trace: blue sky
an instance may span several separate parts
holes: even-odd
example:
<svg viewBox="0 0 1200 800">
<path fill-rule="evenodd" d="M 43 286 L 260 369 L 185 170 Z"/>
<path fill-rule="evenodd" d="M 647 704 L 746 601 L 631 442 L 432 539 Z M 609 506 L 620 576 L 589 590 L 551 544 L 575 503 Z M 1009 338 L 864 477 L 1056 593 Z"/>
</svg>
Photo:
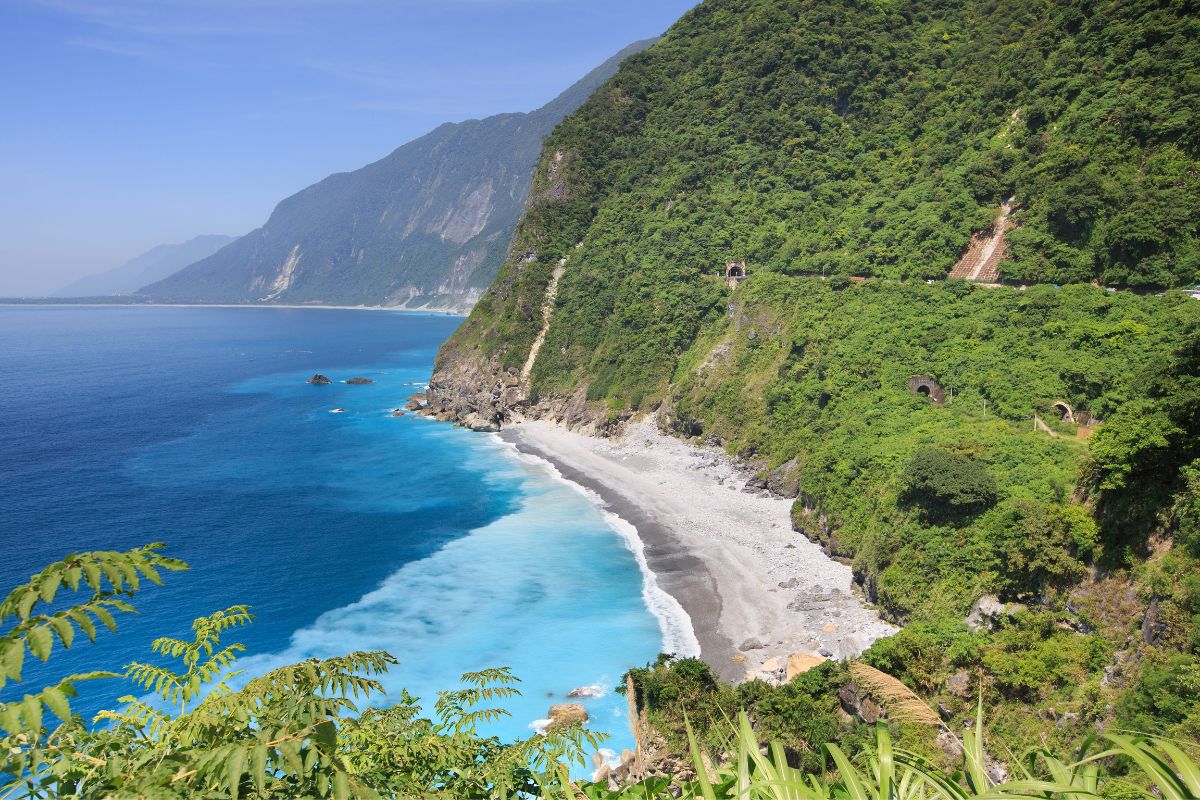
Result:
<svg viewBox="0 0 1200 800">
<path fill-rule="evenodd" d="M 697 0 L 0 0 L 0 296 L 47 293 L 75 277 L 109 268 L 158 244 L 182 241 L 202 233 L 242 234 L 260 225 L 278 201 L 333 172 L 356 169 L 443 122 L 537 108 L 622 47 L 636 40 L 661 33 Z"/>
</svg>

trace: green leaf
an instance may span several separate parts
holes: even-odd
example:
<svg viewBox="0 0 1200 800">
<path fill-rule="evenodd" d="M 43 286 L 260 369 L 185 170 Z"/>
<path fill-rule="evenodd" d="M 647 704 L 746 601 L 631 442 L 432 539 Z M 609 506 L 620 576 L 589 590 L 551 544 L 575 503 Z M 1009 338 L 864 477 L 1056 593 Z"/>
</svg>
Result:
<svg viewBox="0 0 1200 800">
<path fill-rule="evenodd" d="M 265 793 L 265 783 L 267 776 L 267 767 L 268 763 L 269 749 L 267 745 L 262 744 L 254 748 L 252 760 L 253 779 L 257 793 L 261 795 Z"/>
<path fill-rule="evenodd" d="M 5 684 L 5 677 L 20 682 L 25 651 L 25 643 L 19 639 L 3 641 L 3 648 L 0 652 L 0 672 L 2 676 L 0 680 L 0 688 Z"/>
<path fill-rule="evenodd" d="M 68 721 L 71 717 L 70 705 L 66 696 L 62 690 L 58 687 L 48 687 L 41 692 L 41 697 L 46 706 L 62 721 Z"/>
<path fill-rule="evenodd" d="M 27 588 L 18 604 L 18 615 L 23 620 L 27 620 L 30 615 L 31 609 L 38 600 L 38 596 L 36 592 Z"/>
<path fill-rule="evenodd" d="M 39 625 L 29 629 L 26 634 L 26 639 L 31 653 L 44 663 L 49 659 L 52 649 L 53 638 L 48 627 Z"/>
<path fill-rule="evenodd" d="M 78 608 L 73 608 L 66 612 L 69 617 L 74 620 L 90 641 L 94 642 L 96 638 L 96 630 L 94 622 L 87 612 Z"/>
<path fill-rule="evenodd" d="M 21 720 L 19 704 L 14 703 L 4 703 L 0 705 L 0 728 L 2 728 L 10 734 L 14 736 L 22 732 L 24 728 Z"/>
<path fill-rule="evenodd" d="M 334 800 L 347 800 L 351 797 L 349 781 L 347 776 L 344 772 L 338 771 L 334 775 L 332 781 L 332 788 Z"/>
<path fill-rule="evenodd" d="M 49 625 L 58 636 L 64 648 L 70 648 L 75 632 L 74 627 L 66 617 L 62 616 L 54 616 L 49 619 Z"/>
<path fill-rule="evenodd" d="M 39 596 L 44 602 L 48 603 L 52 602 L 62 581 L 62 573 L 56 570 L 44 574 L 38 586 L 38 592 Z"/>
<path fill-rule="evenodd" d="M 246 751 L 242 748 L 234 748 L 230 753 L 226 765 L 226 781 L 230 794 L 231 800 L 238 800 L 241 778 L 245 771 Z"/>
<path fill-rule="evenodd" d="M 100 570 L 96 563 L 91 560 L 87 560 L 81 566 L 87 583 L 94 591 L 99 592 L 101 589 L 101 577 Z"/>
<path fill-rule="evenodd" d="M 42 726 L 42 704 L 37 696 L 26 695 L 20 704 L 20 712 L 24 722 L 28 729 L 33 730 L 40 730 Z"/>
</svg>

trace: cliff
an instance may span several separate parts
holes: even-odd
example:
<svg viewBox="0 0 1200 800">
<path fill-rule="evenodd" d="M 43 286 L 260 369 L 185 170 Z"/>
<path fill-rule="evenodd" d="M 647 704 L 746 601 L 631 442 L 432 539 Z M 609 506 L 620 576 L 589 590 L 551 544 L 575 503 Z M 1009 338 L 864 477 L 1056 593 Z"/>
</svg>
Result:
<svg viewBox="0 0 1200 800">
<path fill-rule="evenodd" d="M 1171 658 L 1200 669 L 1191 614 L 1200 597 L 1185 586 L 1200 572 L 1194 528 L 1179 511 L 1200 503 L 1200 430 L 1195 389 L 1200 348 L 1200 305 L 1175 288 L 1198 280 L 1200 21 L 1186 4 L 964 0 L 937 2 L 791 2 L 787 0 L 707 0 L 683 17 L 654 49 L 633 58 L 546 139 L 526 210 L 497 278 L 439 355 L 429 391 L 430 413 L 487 430 L 535 416 L 604 435 L 643 414 L 677 435 L 723 446 L 759 470 L 762 485 L 783 465 L 796 484 L 794 529 L 851 562 L 859 585 L 905 631 L 867 654 L 869 661 L 961 709 L 942 683 L 965 669 L 999 690 L 995 724 L 1019 742 L 1031 735 L 1030 705 L 1071 711 L 1070 722 L 1040 732 L 1065 739 L 1136 718 L 1176 726 L 1162 677 Z M 1123 597 L 1172 597 L 1176 627 L 1150 639 L 1128 631 L 1163 619 L 1147 602 L 1102 610 L 1095 582 L 1119 586 Z M 986 594 L 1018 609 L 983 631 L 963 627 L 974 602 Z M 725 274 L 742 261 L 749 275 Z"/>
</svg>

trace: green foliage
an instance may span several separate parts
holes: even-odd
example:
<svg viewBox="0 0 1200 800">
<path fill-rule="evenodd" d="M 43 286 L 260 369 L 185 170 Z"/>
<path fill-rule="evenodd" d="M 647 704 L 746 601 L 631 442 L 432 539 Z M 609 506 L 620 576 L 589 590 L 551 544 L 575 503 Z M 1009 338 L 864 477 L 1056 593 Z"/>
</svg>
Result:
<svg viewBox="0 0 1200 800">
<path fill-rule="evenodd" d="M 697 800 L 834 800 L 1006 800 L 1031 797 L 1081 799 L 1091 797 L 1157 797 L 1182 800 L 1196 797 L 1200 787 L 1200 763 L 1170 740 L 1114 734 L 1096 740 L 1109 748 L 1083 749 L 1078 760 L 1066 763 L 1044 750 L 1031 750 L 1023 777 L 1001 783 L 991 779 L 982 723 L 984 707 L 979 704 L 974 728 L 963 733 L 961 770 L 946 772 L 917 754 L 896 746 L 889 728 L 883 721 L 875 725 L 873 741 L 854 758 L 838 745 L 829 744 L 825 747 L 836 770 L 816 774 L 790 765 L 786 752 L 774 741 L 765 747 L 746 714 L 739 714 L 731 732 L 728 758 L 718 761 L 704 751 L 694 736 L 689 736 L 691 759 L 698 775 L 695 781 L 676 781 L 673 786 L 658 777 L 614 792 L 593 784 L 582 787 L 584 796 L 593 800 L 623 800 L 627 798 Z M 1110 778 L 1098 765 L 1116 758 L 1127 758 L 1155 792 L 1143 791 L 1119 778 Z"/>
<path fill-rule="evenodd" d="M 0 795 L 32 798 L 201 797 L 258 798 L 442 797 L 458 799 L 561 795 L 570 780 L 568 770 L 600 745 L 600 737 L 577 727 L 506 744 L 480 733 L 477 726 L 508 712 L 492 704 L 518 694 L 507 668 L 464 674 L 465 688 L 442 693 L 435 704 L 437 723 L 421 718 L 417 700 L 405 693 L 391 710 L 360 709 L 359 703 L 383 692 L 378 678 L 396 660 L 384 652 L 362 652 L 281 667 L 249 681 L 235 691 L 229 685 L 241 645 L 221 645 L 222 634 L 253 619 L 246 606 L 235 606 L 194 621 L 191 641 L 165 637 L 153 641 L 153 653 L 182 662 L 183 672 L 137 661 L 126 668 L 126 679 L 178 708 L 177 714 L 130 696 L 121 710 L 101 712 L 93 729 L 71 713 L 67 699 L 80 679 L 119 676 L 106 672 L 71 677 L 17 703 L 0 705 Z M 20 681 L 20 660 L 26 646 L 44 661 L 51 656 L 48 629 L 69 647 L 72 637 L 58 620 L 68 620 L 93 635 L 92 615 L 114 628 L 110 610 L 133 611 L 124 599 L 138 590 L 141 578 L 162 582 L 158 571 L 184 569 L 185 565 L 160 553 L 161 544 L 121 553 L 88 553 L 66 557 L 12 591 L 0 606 L 0 621 L 15 620 L 3 637 L 6 679 Z M 93 592 L 92 599 L 52 615 L 34 613 L 40 604 L 50 604 L 62 587 Z M 43 705 L 61 720 L 55 727 L 44 723 Z"/>
<path fill-rule="evenodd" d="M 719 276 L 727 259 L 747 259 L 751 284 L 761 275 L 873 276 L 899 280 L 944 279 L 975 233 L 991 226 L 1001 202 L 1013 196 L 1020 204 L 1003 274 L 1012 282 L 1155 287 L 1187 285 L 1200 279 L 1198 143 L 1193 122 L 1200 114 L 1200 24 L 1187 3 L 1021 0 L 1017 2 L 858 2 L 850 14 L 840 3 L 781 0 L 707 0 L 685 15 L 654 48 L 631 59 L 547 139 L 527 210 L 498 278 L 446 352 L 500 355 L 502 368 L 519 368 L 534 338 L 550 268 L 570 257 L 558 292 L 557 313 L 533 373 L 535 390 L 542 395 L 588 386 L 588 398 L 637 408 L 659 398 L 682 354 L 721 316 L 729 294 Z"/>
<path fill-rule="evenodd" d="M 624 49 L 540 109 L 527 113 L 511 113 L 443 125 L 355 172 L 335 174 L 280 202 L 264 225 L 203 260 L 193 259 L 173 274 L 140 290 L 157 301 L 225 303 L 287 302 L 461 306 L 489 284 L 499 268 L 520 216 L 543 139 L 615 72 L 621 61 L 653 43 L 643 40 Z M 281 286 L 277 282 L 288 262 L 294 267 Z"/>
<path fill-rule="evenodd" d="M 125 552 L 96 552 L 70 555 L 40 571 L 27 582 L 11 590 L 0 605 L 0 689 L 9 681 L 20 682 L 26 651 L 44 663 L 51 657 L 56 639 L 65 650 L 73 645 L 77 630 L 94 642 L 100 625 L 111 632 L 118 630 L 115 614 L 134 611 L 126 600 L 140 589 L 142 578 L 161 585 L 160 571 L 186 570 L 187 564 L 160 554 L 163 544 L 156 543 Z M 70 676 L 33 694 L 26 694 L 21 701 L 0 703 L 0 728 L 11 737 L 39 736 L 44 729 L 43 707 L 64 722 L 71 717 L 69 698 L 76 696 L 75 685 L 79 682 L 117 676 L 112 672 L 95 671 Z M 53 604 L 60 599 L 64 589 L 89 595 L 86 600 L 55 610 Z"/>
<path fill-rule="evenodd" d="M 982 463 L 970 456 L 938 448 L 924 448 L 916 452 L 903 473 L 904 488 L 900 499 L 921 505 L 927 518 L 935 521 L 960 520 L 987 509 L 996 502 L 998 491 L 995 481 Z"/>
<path fill-rule="evenodd" d="M 188 702 L 203 693 L 225 693 L 229 691 L 227 681 L 240 673 L 230 670 L 240 652 L 244 651 L 244 645 L 233 644 L 220 649 L 220 635 L 225 630 L 251 622 L 253 618 L 247 607 L 238 605 L 195 620 L 192 627 L 196 637 L 190 642 L 168 637 L 156 639 L 152 644 L 152 651 L 159 655 L 182 661 L 185 671 L 179 674 L 159 665 L 135 662 L 126 666 L 125 677 L 144 690 L 153 692 L 163 699 L 179 706 L 181 713 L 185 713 Z"/>
<path fill-rule="evenodd" d="M 1186 652 L 1172 655 L 1162 654 L 1142 666 L 1138 681 L 1121 699 L 1117 709 L 1122 727 L 1131 730 L 1159 729 L 1162 725 L 1175 736 L 1193 739 L 1200 739 L 1200 706 L 1196 702 L 1200 694 L 1200 658 Z"/>
</svg>

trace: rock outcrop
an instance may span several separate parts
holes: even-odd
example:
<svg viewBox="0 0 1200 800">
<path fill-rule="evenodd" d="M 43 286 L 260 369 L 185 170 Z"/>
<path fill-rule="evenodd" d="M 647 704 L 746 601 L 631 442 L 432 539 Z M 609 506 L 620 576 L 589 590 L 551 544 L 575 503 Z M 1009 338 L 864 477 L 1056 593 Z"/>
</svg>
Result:
<svg viewBox="0 0 1200 800">
<path fill-rule="evenodd" d="M 565 728 L 586 723 L 589 718 L 585 707 L 578 703 L 565 703 L 551 706 L 547 715 L 550 721 L 546 728 Z"/>
<path fill-rule="evenodd" d="M 368 378 L 362 377 L 355 377 L 347 380 L 345 383 L 351 385 L 361 385 L 372 384 L 375 382 L 373 380 Z"/>
<path fill-rule="evenodd" d="M 325 375 L 317 373 L 306 382 L 313 385 L 328 385 L 333 382 Z"/>
</svg>

